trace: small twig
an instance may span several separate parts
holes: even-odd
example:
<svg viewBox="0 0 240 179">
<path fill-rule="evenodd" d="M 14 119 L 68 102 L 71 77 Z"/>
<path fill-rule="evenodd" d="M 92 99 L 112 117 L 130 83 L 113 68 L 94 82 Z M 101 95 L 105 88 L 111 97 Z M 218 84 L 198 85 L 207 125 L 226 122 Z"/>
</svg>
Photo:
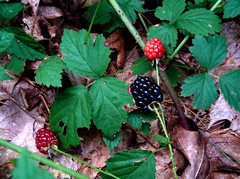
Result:
<svg viewBox="0 0 240 179">
<path fill-rule="evenodd" d="M 39 96 L 44 104 L 44 105 L 47 110 L 48 114 L 50 114 L 50 110 L 45 99 L 42 94 L 39 94 Z"/>
</svg>

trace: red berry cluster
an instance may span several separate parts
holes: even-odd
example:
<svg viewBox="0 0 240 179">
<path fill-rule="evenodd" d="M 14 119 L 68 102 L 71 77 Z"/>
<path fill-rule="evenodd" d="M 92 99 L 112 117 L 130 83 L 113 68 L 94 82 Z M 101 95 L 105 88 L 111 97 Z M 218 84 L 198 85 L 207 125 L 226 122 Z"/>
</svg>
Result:
<svg viewBox="0 0 240 179">
<path fill-rule="evenodd" d="M 144 55 L 149 58 L 147 59 L 153 60 L 155 58 L 162 58 L 164 55 L 166 50 L 165 50 L 163 45 L 161 41 L 157 38 L 154 38 L 148 41 L 147 42 L 144 48 Z"/>
<path fill-rule="evenodd" d="M 54 132 L 49 129 L 42 128 L 40 129 L 36 132 L 36 136 L 35 140 L 37 149 L 42 153 L 45 154 L 47 154 L 49 149 L 51 148 L 51 145 L 55 145 L 57 146 L 59 145 L 59 141 L 57 136 Z"/>
</svg>

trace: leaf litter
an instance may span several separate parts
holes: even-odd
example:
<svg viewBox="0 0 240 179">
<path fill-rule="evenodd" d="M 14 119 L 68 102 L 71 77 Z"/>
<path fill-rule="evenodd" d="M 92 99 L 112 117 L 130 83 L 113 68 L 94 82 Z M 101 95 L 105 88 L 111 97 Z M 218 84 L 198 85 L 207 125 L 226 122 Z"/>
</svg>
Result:
<svg viewBox="0 0 240 179">
<path fill-rule="evenodd" d="M 240 159 L 239 152 L 240 144 L 234 136 L 239 136 L 239 113 L 229 107 L 221 94 L 215 105 L 213 105 L 209 114 L 210 120 L 206 133 L 209 138 L 214 137 L 218 138 L 211 139 L 227 154 L 235 160 L 234 165 L 228 160 L 208 141 L 207 145 L 203 142 L 206 142 L 198 132 L 190 131 L 186 131 L 177 126 L 173 127 L 171 131 L 171 137 L 175 146 L 174 153 L 177 168 L 182 172 L 183 176 L 193 178 L 197 176 L 202 176 L 207 177 L 209 172 L 209 160 L 215 170 L 211 175 L 214 179 L 220 176 L 232 176 L 237 177 L 233 174 L 227 174 L 223 172 L 216 172 L 224 169 L 230 171 L 234 169 L 229 166 L 235 166 L 235 170 L 240 170 L 236 166 L 239 166 Z M 26 89 L 31 87 L 25 83 L 19 82 L 18 85 L 16 81 L 12 83 L 8 82 L 0 83 L 1 88 L 5 88 L 9 94 L 13 93 L 18 102 L 21 102 L 22 109 L 9 96 L 5 91 L 1 91 L 0 96 L 0 100 L 5 100 L 0 107 L 0 125 L 3 130 L 0 131 L 1 138 L 8 140 L 20 146 L 26 146 L 30 151 L 40 154 L 35 147 L 34 140 L 34 131 L 43 126 L 45 119 L 38 113 L 37 106 L 29 113 L 39 120 L 35 121 L 29 114 L 22 110 L 24 105 L 20 91 L 20 86 Z M 82 130 L 79 135 L 85 139 L 80 142 L 81 151 L 72 155 L 80 159 L 88 162 L 92 165 L 99 168 L 104 168 L 106 160 L 113 155 L 101 139 L 101 132 L 93 128 L 84 132 Z M 226 36 L 229 49 L 228 56 L 222 65 L 213 71 L 214 74 L 219 76 L 228 71 L 239 68 L 240 53 L 239 26 L 234 22 L 223 23 L 223 30 L 222 35 Z M 153 140 L 150 135 L 143 138 L 143 135 L 124 125 L 123 129 L 121 130 L 122 138 L 119 144 L 115 149 L 113 153 L 131 149 L 138 148 L 149 150 L 153 150 L 160 146 Z M 171 178 L 173 175 L 171 165 L 170 155 L 167 149 L 155 153 L 155 157 L 157 172 L 157 178 Z M 54 161 L 58 162 L 75 171 L 85 174 L 91 178 L 97 177 L 98 172 L 62 155 L 54 157 Z M 33 34 L 38 41 L 43 40 L 43 37 L 38 26 L 33 27 L 33 24 L 39 20 L 37 15 L 39 1 L 26 1 L 33 7 L 33 17 L 24 17 L 25 23 L 29 25 L 30 29 L 34 29 Z M 112 47 L 117 49 L 120 54 L 119 66 L 124 65 L 124 68 L 131 66 L 139 56 L 139 52 L 135 50 L 128 54 L 127 60 L 123 63 L 123 54 L 125 49 L 120 49 L 120 45 L 124 42 L 120 41 L 115 44 Z M 2 165 L 11 159 L 17 157 L 16 153 L 7 150 L 0 147 L 1 156 L 0 160 Z M 130 70 L 115 76 L 130 84 L 134 81 L 135 77 Z M 218 132 L 210 130 L 218 121 L 227 120 L 231 122 L 230 126 L 225 130 L 219 127 Z M 159 128 L 159 122 L 156 120 L 151 123 L 151 134 L 161 133 L 161 128 Z M 171 102 L 165 101 L 164 106 L 167 115 L 173 108 Z M 57 172 L 56 170 L 51 169 L 58 177 L 65 178 L 71 178 L 68 176 Z M 53 15 L 53 18 L 61 17 L 61 11 L 59 15 Z M 155 76 L 152 72 L 148 72 L 147 76 Z M 213 162 L 219 161 L 218 165 Z M 91 1 L 86 1 L 91 4 Z M 55 35 L 50 36 L 55 38 Z M 50 25 L 48 29 L 50 32 Z M 57 30 L 53 27 L 54 31 Z"/>
</svg>

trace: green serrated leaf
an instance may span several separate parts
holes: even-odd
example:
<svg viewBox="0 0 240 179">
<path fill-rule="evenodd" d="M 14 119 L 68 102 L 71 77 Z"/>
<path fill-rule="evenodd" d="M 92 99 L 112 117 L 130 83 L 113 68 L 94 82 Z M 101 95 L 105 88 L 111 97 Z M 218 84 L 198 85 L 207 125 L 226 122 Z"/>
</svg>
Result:
<svg viewBox="0 0 240 179">
<path fill-rule="evenodd" d="M 6 50 L 12 42 L 13 38 L 14 40 L 14 35 L 11 33 L 10 33 L 3 31 L 0 30 L 0 52 L 2 52 Z"/>
<path fill-rule="evenodd" d="M 146 73 L 152 70 L 153 68 L 150 60 L 148 60 L 148 58 L 144 56 L 142 57 L 141 57 L 137 60 L 134 62 L 134 64 L 131 69 L 132 69 L 134 75 L 138 75 L 138 76 Z"/>
<path fill-rule="evenodd" d="M 12 77 L 9 76 L 2 67 L 1 65 L 0 67 L 0 81 L 8 80 L 12 80 Z"/>
<path fill-rule="evenodd" d="M 178 26 L 182 29 L 187 31 L 192 34 L 201 34 L 206 36 L 209 34 L 213 34 L 222 30 L 222 26 L 220 24 L 221 21 L 218 16 L 214 15 L 214 14 L 212 11 L 204 9 L 205 8 L 195 8 L 197 9 L 192 9 L 182 14 L 176 21 Z"/>
<path fill-rule="evenodd" d="M 153 38 L 158 38 L 163 43 L 164 47 L 166 50 L 167 54 L 171 54 L 177 43 L 177 35 L 178 33 L 176 27 L 170 24 L 166 23 L 162 23 L 162 25 L 158 27 L 152 26 L 149 30 L 147 34 L 147 39 L 149 40 Z"/>
<path fill-rule="evenodd" d="M 199 4 L 205 1 L 203 0 L 194 0 L 195 2 L 195 4 Z"/>
<path fill-rule="evenodd" d="M 0 21 L 4 21 L 5 22 L 10 20 L 20 12 L 23 8 L 23 4 L 19 2 L 15 2 L 11 3 L 7 2 L 9 3 L 1 3 L 0 6 Z"/>
<path fill-rule="evenodd" d="M 97 128 L 101 129 L 105 136 L 106 136 L 111 139 L 113 139 L 113 135 L 118 132 L 119 132 L 123 121 L 127 122 L 127 113 L 123 106 L 124 105 L 128 104 L 133 105 L 133 99 L 131 95 L 127 93 L 128 85 L 127 87 L 126 83 L 117 78 L 103 77 L 105 78 L 101 78 L 94 83 L 90 90 L 90 95 L 92 100 L 93 112 L 93 121 Z"/>
<path fill-rule="evenodd" d="M 125 13 L 127 17 L 128 17 L 130 21 L 136 21 L 137 17 L 135 11 L 141 12 L 143 13 L 147 11 L 142 8 L 142 7 L 144 3 L 144 1 L 132 0 L 118 0 L 118 1 L 120 4 L 120 6 Z"/>
<path fill-rule="evenodd" d="M 128 114 L 128 122 L 130 122 L 130 125 L 135 128 L 140 129 L 142 125 L 140 127 L 140 121 L 144 120 L 145 121 L 152 121 L 156 119 L 157 117 L 156 113 L 153 112 L 148 110 L 149 111 L 142 111 L 139 109 L 133 111 Z"/>
<path fill-rule="evenodd" d="M 170 24 L 174 24 L 175 22 L 184 10 L 186 5 L 185 0 L 177 0 L 179 1 L 173 0 L 164 0 L 163 2 L 163 6 L 156 9 L 155 16 L 161 19 L 162 20 L 169 20 L 170 22 Z"/>
<path fill-rule="evenodd" d="M 177 67 L 173 66 L 169 66 L 166 71 L 167 75 L 168 76 L 170 81 L 171 81 L 172 86 L 174 87 L 178 86 L 176 85 L 181 82 L 181 78 L 179 78 L 185 74 L 181 71 L 179 71 L 179 69 Z"/>
<path fill-rule="evenodd" d="M 213 36 L 209 36 L 207 40 L 202 36 L 198 35 L 196 35 L 192 42 L 194 46 L 190 47 L 190 51 L 192 52 L 194 56 L 199 62 L 204 69 L 206 69 L 206 71 L 210 71 L 220 65 L 225 58 L 228 52 L 228 47 L 226 43 L 226 39 L 225 36 L 220 36 L 216 34 Z"/>
<path fill-rule="evenodd" d="M 219 84 L 221 91 L 223 94 L 226 101 L 228 101 L 228 102 L 230 106 L 235 108 L 238 111 L 240 111 L 240 88 L 239 83 L 240 69 L 237 69 L 224 74 L 219 78 Z"/>
<path fill-rule="evenodd" d="M 122 179 L 155 179 L 156 171 L 154 156 L 152 152 L 147 150 L 131 150 L 127 151 L 124 151 L 116 153 L 111 158 L 106 161 L 107 168 L 105 170 L 118 177 Z M 106 175 L 101 175 L 103 179 L 104 179 L 112 178 Z"/>
<path fill-rule="evenodd" d="M 133 112 L 128 113 L 128 121 L 131 127 L 138 129 L 141 129 L 142 125 L 142 119 L 138 116 L 136 111 L 131 111 Z"/>
<path fill-rule="evenodd" d="M 17 74 L 24 71 L 24 65 L 25 61 L 22 60 L 13 55 L 12 54 L 11 61 L 11 62 L 7 64 L 6 64 L 4 68 L 11 71 L 15 72 Z"/>
<path fill-rule="evenodd" d="M 226 4 L 224 6 L 224 14 L 223 18 L 233 18 L 239 15 L 240 13 L 240 0 L 226 0 Z"/>
<path fill-rule="evenodd" d="M 35 79 L 37 80 L 39 84 L 43 84 L 49 87 L 50 85 L 56 87 L 60 87 L 62 86 L 61 81 L 62 76 L 61 74 L 65 68 L 65 65 L 61 58 L 56 56 L 52 56 L 48 59 L 43 61 L 42 62 L 37 70 L 35 71 L 36 75 Z"/>
<path fill-rule="evenodd" d="M 33 37 L 27 34 L 23 31 L 19 29 L 12 26 L 8 26 L 0 29 L 0 31 L 4 31 L 9 33 L 13 33 L 15 38 L 12 41 L 11 45 L 6 49 L 7 53 L 12 54 L 21 59 L 25 60 L 29 60 L 33 61 L 37 59 L 41 59 L 45 57 L 46 56 L 45 51 L 41 45 L 37 42 L 35 40 Z"/>
<path fill-rule="evenodd" d="M 83 30 L 82 29 L 78 34 L 76 31 L 70 30 L 64 30 L 64 34 L 62 38 L 62 42 L 60 46 L 61 50 L 61 51 L 65 57 L 65 62 L 68 69 L 78 75 L 83 76 L 88 76 L 93 79 L 97 79 L 101 77 L 105 72 L 107 68 L 110 61 L 110 60 L 109 56 L 111 52 L 109 47 L 104 46 L 104 44 L 105 38 L 101 35 L 96 36 L 95 45 L 91 36 L 89 36 L 88 40 L 87 45 L 84 45 L 84 43 L 87 32 L 84 28 Z"/>
<path fill-rule="evenodd" d="M 170 143 L 169 139 L 163 136 L 158 134 L 155 134 L 151 136 L 163 147 L 166 146 Z"/>
<path fill-rule="evenodd" d="M 203 108 L 201 109 L 206 110 L 212 105 L 210 104 L 214 104 L 218 95 L 217 93 L 217 89 L 213 81 L 208 73 L 199 73 L 201 74 L 197 74 L 190 76 L 186 79 L 185 78 L 185 83 L 186 84 L 182 85 L 182 91 L 181 96 L 187 97 L 185 96 L 190 96 L 195 93 L 193 101 L 193 106 L 197 108 Z"/>
<path fill-rule="evenodd" d="M 150 134 L 151 130 L 150 126 L 151 128 L 151 124 L 147 122 L 145 122 L 144 124 L 143 122 L 141 129 L 140 129 L 144 134 L 148 136 Z"/>
<path fill-rule="evenodd" d="M 115 12 L 111 5 L 109 4 L 107 0 L 103 0 L 99 8 L 96 16 L 94 20 L 94 24 L 105 24 L 109 22 L 110 22 L 111 18 L 112 18 L 111 15 Z M 85 18 L 90 20 L 91 21 L 94 15 L 94 13 L 97 7 L 99 2 L 94 3 L 92 7 L 91 5 L 85 13 Z"/>
<path fill-rule="evenodd" d="M 12 171 L 12 178 L 15 179 L 44 179 L 54 179 L 53 175 L 46 170 L 38 167 L 37 163 L 30 159 L 30 157 L 29 153 L 25 148 L 21 153 L 21 155 L 17 162 L 16 168 Z"/>
<path fill-rule="evenodd" d="M 103 139 L 105 143 L 109 148 L 112 153 L 114 149 L 117 145 L 118 145 L 121 139 L 121 137 L 122 137 L 120 132 L 115 135 L 117 136 L 112 139 L 107 138 L 109 137 L 103 136 Z"/>
<path fill-rule="evenodd" d="M 56 100 L 51 108 L 51 112 L 49 117 L 50 127 L 58 136 L 60 140 L 60 148 L 67 148 L 71 145 L 74 146 L 78 145 L 81 139 L 77 133 L 77 129 L 85 127 L 89 128 L 90 127 L 92 115 L 91 110 L 92 110 L 91 105 L 91 100 L 87 88 L 84 86 L 76 86 L 67 89 L 63 91 L 58 95 Z M 63 133 L 66 128 L 66 134 Z"/>
</svg>

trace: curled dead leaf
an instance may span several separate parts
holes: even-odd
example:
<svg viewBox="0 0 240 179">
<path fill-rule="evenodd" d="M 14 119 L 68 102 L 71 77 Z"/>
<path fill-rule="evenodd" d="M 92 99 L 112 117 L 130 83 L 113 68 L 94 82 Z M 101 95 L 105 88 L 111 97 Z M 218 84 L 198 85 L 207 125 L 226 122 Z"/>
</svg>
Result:
<svg viewBox="0 0 240 179">
<path fill-rule="evenodd" d="M 172 143 L 173 146 L 178 150 L 185 156 L 189 163 L 183 172 L 181 176 L 182 178 L 186 178 L 193 179 L 193 178 L 204 179 L 209 178 L 210 174 L 210 166 L 208 158 L 206 154 L 206 145 L 201 134 L 197 131 L 192 131 L 186 130 L 182 127 L 180 125 L 176 125 L 172 130 L 170 134 Z"/>
</svg>

